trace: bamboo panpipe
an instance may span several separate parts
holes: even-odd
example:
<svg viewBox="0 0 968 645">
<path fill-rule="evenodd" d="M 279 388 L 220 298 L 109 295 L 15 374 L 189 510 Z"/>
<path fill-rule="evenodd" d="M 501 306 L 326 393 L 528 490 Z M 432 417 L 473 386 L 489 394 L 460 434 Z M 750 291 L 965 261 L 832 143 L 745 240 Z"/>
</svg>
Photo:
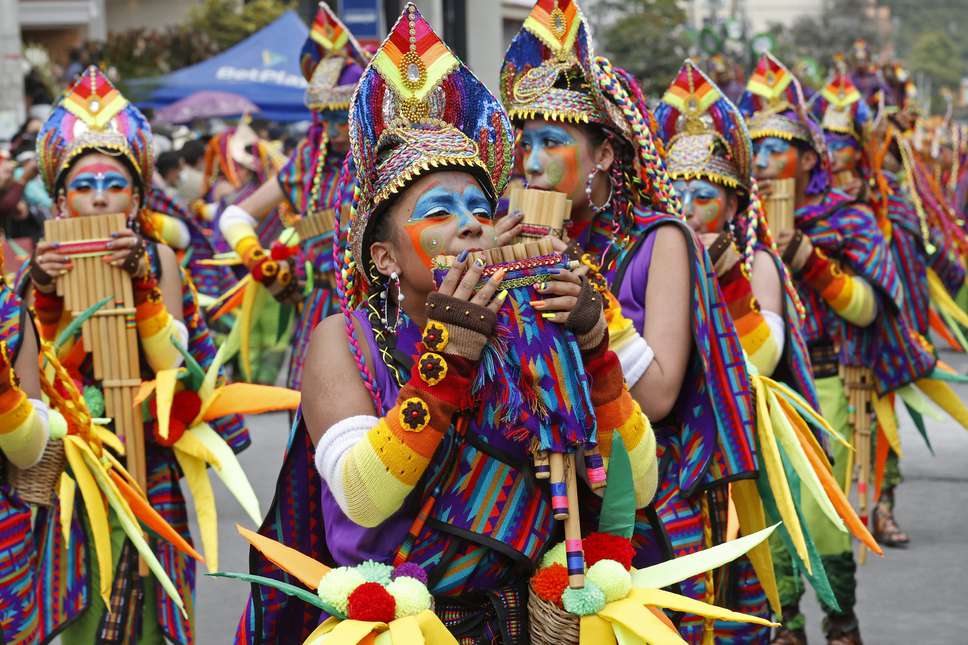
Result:
<svg viewBox="0 0 968 645">
<path fill-rule="evenodd" d="M 335 225 L 335 211 L 332 209 L 325 209 L 297 219 L 291 225 L 292 227 L 299 236 L 300 241 L 306 241 L 333 232 Z"/>
<path fill-rule="evenodd" d="M 874 389 L 873 374 L 870 368 L 859 366 L 848 366 L 842 365 L 840 370 L 848 400 L 848 417 L 854 429 L 854 446 L 858 469 L 857 480 L 858 516 L 866 526 L 869 518 L 869 507 L 868 488 L 872 473 L 871 454 L 871 403 Z M 863 563 L 866 559 L 866 548 L 860 545 L 859 560 Z"/>
<path fill-rule="evenodd" d="M 57 293 L 64 298 L 65 309 L 74 317 L 109 295 L 112 299 L 82 326 L 82 341 L 86 350 L 92 353 L 95 377 L 101 382 L 104 393 L 105 414 L 114 419 L 114 429 L 125 445 L 127 468 L 141 488 L 146 489 L 146 472 L 144 434 L 140 410 L 135 410 L 133 401 L 141 383 L 133 290 L 130 278 L 122 269 L 106 265 L 102 258 L 110 252 L 105 246 L 113 232 L 127 228 L 126 214 L 112 214 L 45 221 L 45 236 L 48 241 L 61 243 L 58 252 L 71 256 L 75 268 L 57 279 Z"/>
<path fill-rule="evenodd" d="M 566 559 L 570 588 L 584 588 L 584 559 L 581 535 L 580 520 L 578 510 L 577 475 L 576 455 L 570 452 L 565 458 L 565 483 L 569 513 L 564 526 Z"/>
<path fill-rule="evenodd" d="M 538 257 L 554 253 L 554 248 L 550 237 L 534 240 L 535 241 L 520 242 L 505 246 L 484 250 L 471 252 L 468 256 L 469 263 L 479 259 L 483 260 L 485 266 L 496 265 L 508 262 L 524 260 L 534 257 Z M 434 266 L 440 268 L 450 268 L 456 260 L 456 256 L 448 255 L 433 258 Z"/>
<path fill-rule="evenodd" d="M 839 188 L 852 185 L 857 181 L 857 177 L 853 171 L 847 170 L 845 171 L 841 171 L 833 174 L 832 179 L 832 183 L 835 188 Z"/>
<path fill-rule="evenodd" d="M 570 218 L 571 208 L 571 202 L 564 193 L 518 187 L 510 189 L 508 208 L 509 213 L 521 212 L 524 216 L 522 233 L 516 241 L 521 242 L 551 236 L 563 238 L 565 222 Z"/>
<path fill-rule="evenodd" d="M 775 238 L 780 232 L 794 229 L 795 195 L 795 178 L 777 179 L 770 181 L 770 195 L 763 199 L 763 205 L 766 215 L 769 228 Z"/>
</svg>

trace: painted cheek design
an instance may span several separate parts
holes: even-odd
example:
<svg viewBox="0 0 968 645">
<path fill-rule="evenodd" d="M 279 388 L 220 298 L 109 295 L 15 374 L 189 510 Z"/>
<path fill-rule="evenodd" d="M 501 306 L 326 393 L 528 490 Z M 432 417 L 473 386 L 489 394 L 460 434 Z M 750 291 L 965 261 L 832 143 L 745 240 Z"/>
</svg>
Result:
<svg viewBox="0 0 968 645">
<path fill-rule="evenodd" d="M 404 225 L 404 229 L 408 236 L 414 249 L 417 253 L 422 263 L 429 269 L 432 265 L 431 261 L 433 257 L 444 252 L 444 242 L 448 236 L 448 230 L 453 224 L 454 216 L 409 221 Z"/>
</svg>

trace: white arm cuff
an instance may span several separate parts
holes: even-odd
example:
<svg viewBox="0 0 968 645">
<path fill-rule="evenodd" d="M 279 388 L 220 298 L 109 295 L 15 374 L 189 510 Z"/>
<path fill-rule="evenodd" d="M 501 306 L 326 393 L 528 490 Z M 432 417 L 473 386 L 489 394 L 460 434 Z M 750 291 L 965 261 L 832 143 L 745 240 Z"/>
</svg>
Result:
<svg viewBox="0 0 968 645">
<path fill-rule="evenodd" d="M 223 236 L 231 247 L 234 249 L 242 238 L 255 234 L 255 227 L 257 223 L 254 217 L 237 205 L 232 204 L 226 207 L 219 219 L 219 228 Z"/>
<path fill-rule="evenodd" d="M 763 309 L 761 312 L 770 331 L 772 336 L 776 343 L 778 348 L 778 355 L 782 356 L 785 340 L 785 323 L 782 316 L 772 311 Z"/>
<path fill-rule="evenodd" d="M 314 460 L 317 471 L 321 478 L 325 481 L 338 504 L 345 514 L 348 508 L 342 477 L 343 465 L 350 450 L 360 441 L 365 439 L 366 435 L 379 421 L 376 417 L 369 415 L 359 415 L 344 419 L 331 426 L 323 435 L 316 446 Z"/>
<path fill-rule="evenodd" d="M 654 358 L 654 351 L 640 334 L 636 334 L 631 339 L 620 347 L 614 350 L 620 362 L 626 383 L 629 388 L 633 387 L 646 371 Z"/>
<path fill-rule="evenodd" d="M 9 461 L 17 467 L 23 470 L 29 469 L 40 461 L 42 457 L 49 438 L 48 411 L 48 405 L 39 399 L 29 399 L 33 409 L 27 420 L 30 425 L 18 429 L 8 435 L 4 435 L 0 446 Z"/>
</svg>

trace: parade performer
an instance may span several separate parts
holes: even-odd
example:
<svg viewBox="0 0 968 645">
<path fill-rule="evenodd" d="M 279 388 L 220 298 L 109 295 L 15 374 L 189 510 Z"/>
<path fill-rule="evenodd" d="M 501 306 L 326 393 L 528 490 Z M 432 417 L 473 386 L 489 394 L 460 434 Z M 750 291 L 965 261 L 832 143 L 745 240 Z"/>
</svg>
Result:
<svg viewBox="0 0 968 645">
<path fill-rule="evenodd" d="M 520 431 L 521 409 L 533 415 L 567 414 L 566 404 L 582 405 L 564 385 L 589 379 L 600 451 L 607 460 L 611 438 L 618 430 L 633 460 L 636 506 L 645 506 L 654 492 L 656 467 L 652 429 L 624 386 L 618 360 L 607 348 L 601 299 L 589 283 L 565 268 L 538 288 L 512 286 L 501 269 L 482 281 L 483 263 L 468 262 L 468 251 L 504 245 L 521 230 L 514 219 L 493 220 L 495 205 L 509 174 L 513 150 L 510 126 L 502 107 L 436 35 L 412 3 L 408 5 L 360 79 L 350 111 L 350 136 L 358 186 L 339 259 L 341 292 L 347 303 L 344 315 L 327 318 L 314 332 L 307 356 L 303 388 L 309 396 L 278 480 L 275 502 L 260 532 L 320 560 L 348 566 L 368 560 L 407 566 L 427 577 L 437 615 L 457 638 L 498 643 L 527 643 L 526 606 L 528 578 L 556 533 L 550 496 L 527 474 L 530 444 Z M 546 325 L 563 323 L 577 340 L 585 368 L 578 374 L 543 373 L 547 406 L 536 406 L 534 395 L 519 391 L 519 407 L 500 394 L 511 379 L 491 390 L 494 373 L 510 368 L 504 355 L 522 348 L 538 349 L 557 333 Z M 321 622 L 320 610 L 267 588 L 256 587 L 236 638 L 243 642 L 299 643 Z M 531 318 L 517 318 L 514 328 L 494 323 L 511 312 L 511 288 L 531 300 Z M 435 291 L 430 259 L 440 254 L 454 257 L 454 265 Z M 272 563 L 252 552 L 252 573 L 272 577 L 281 575 Z M 311 464 L 314 441 L 318 475 Z"/>
<path fill-rule="evenodd" d="M 740 530 L 746 535 L 761 529 L 765 523 L 784 522 L 774 540 L 793 557 L 819 595 L 836 603 L 813 543 L 811 528 L 799 510 L 808 496 L 827 510 L 827 516 L 841 531 L 851 530 L 870 543 L 874 541 L 850 508 L 849 500 L 836 485 L 820 446 L 843 439 L 833 436 L 819 416 L 808 351 L 801 333 L 802 305 L 774 244 L 752 178 L 752 145 L 741 113 L 691 61 L 686 61 L 656 110 L 656 119 L 667 150 L 666 162 L 689 223 L 709 252 L 730 312 L 751 365 L 751 379 L 757 398 L 757 452 L 762 468 L 757 482 L 735 482 L 730 489 Z M 776 616 L 782 609 L 769 549 L 767 545 L 751 554 L 751 560 Z M 786 382 L 801 396 L 783 403 L 773 397 L 791 396 L 789 388 L 778 383 Z M 791 428 L 814 428 L 813 433 L 789 432 Z M 782 471 L 799 473 L 788 481 Z"/>
<path fill-rule="evenodd" d="M 904 290 L 900 321 L 888 327 L 898 329 L 880 342 L 884 355 L 935 352 L 928 339 L 934 307 L 948 317 L 959 315 L 953 299 L 965 282 L 965 270 L 956 247 L 938 228 L 920 216 L 913 200 L 901 185 L 900 179 L 911 165 L 913 154 L 909 143 L 886 113 L 898 109 L 883 99 L 879 102 L 882 112 L 874 121 L 880 125 L 866 133 L 861 125 L 865 119 L 854 117 L 850 132 L 844 132 L 843 126 L 824 126 L 831 133 L 826 136 L 846 139 L 859 155 L 854 161 L 843 160 L 844 170 L 864 177 L 853 197 L 867 200 L 873 207 L 889 240 L 892 252 Z M 896 425 L 885 419 L 878 429 L 878 455 L 875 477 L 875 494 L 877 501 L 873 515 L 873 530 L 879 542 L 888 546 L 905 546 L 910 539 L 898 526 L 893 513 L 896 486 L 902 481 L 898 461 L 900 441 L 896 434 Z M 926 357 L 918 361 L 896 361 L 893 367 L 894 379 L 887 391 L 892 395 L 897 392 L 903 402 L 912 385 L 927 391 L 932 398 L 946 386 L 935 382 L 936 361 Z M 848 80 L 835 78 L 814 107 L 816 113 L 839 111 L 861 114 L 865 108 Z M 920 429 L 925 432 L 920 414 L 911 415 Z M 839 110 L 828 102 L 835 97 L 840 97 Z M 917 364 L 920 369 L 903 369 Z M 906 179 L 904 183 L 911 187 L 913 181 Z M 884 406 L 884 415 L 893 406 Z"/>
<path fill-rule="evenodd" d="M 830 167 L 827 150 L 820 127 L 809 117 L 798 80 L 778 60 L 766 53 L 758 62 L 740 106 L 748 120 L 755 151 L 754 173 L 767 198 L 779 199 L 781 190 L 792 184 L 792 190 L 782 190 L 796 209 L 793 226 L 776 226 L 774 233 L 785 262 L 790 266 L 800 298 L 805 308 L 804 333 L 810 352 L 820 405 L 825 418 L 842 436 L 866 438 L 870 421 L 869 393 L 874 377 L 860 370 L 875 363 L 872 346 L 876 328 L 871 326 L 882 311 L 895 311 L 902 292 L 886 242 L 870 209 L 830 187 Z M 829 643 L 861 643 L 855 610 L 855 564 L 849 535 L 835 530 L 820 514 L 816 505 L 809 499 L 802 504 L 837 604 L 821 602 L 827 615 L 825 630 Z M 780 643 L 803 642 L 803 618 L 797 606 L 802 589 L 792 566 L 779 564 L 789 555 L 779 550 L 774 554 L 778 569 L 786 569 L 786 582 L 781 582 L 784 626 L 777 638 Z M 850 480 L 851 460 L 848 447 L 831 443 L 836 478 L 844 489 Z M 854 440 L 860 462 L 869 464 L 870 445 Z M 866 509 L 861 509 L 861 518 L 866 520 Z M 867 474 L 860 480 L 866 486 Z"/>
<path fill-rule="evenodd" d="M 305 354 L 312 331 L 321 320 L 336 310 L 332 259 L 333 211 L 340 208 L 352 195 L 352 188 L 339 192 L 344 156 L 348 150 L 347 113 L 352 92 L 369 57 L 345 26 L 325 3 L 321 2 L 301 55 L 302 70 L 310 86 L 306 89 L 306 105 L 312 112 L 313 124 L 281 170 L 246 198 L 227 208 L 219 221 L 222 233 L 250 271 L 277 299 L 300 301 L 293 337 L 287 384 L 291 388 L 300 389 Z M 294 214 L 283 219 L 284 223 L 303 232 L 297 236 L 290 230 L 283 231 L 281 240 L 269 240 L 255 231 L 283 201 Z M 270 257 L 280 265 L 280 274 L 270 276 L 259 268 Z M 281 275 L 293 274 L 291 282 L 284 284 Z"/>
<path fill-rule="evenodd" d="M 569 233 L 583 259 L 602 275 L 615 297 L 611 306 L 612 348 L 620 358 L 631 393 L 655 424 L 661 469 L 655 511 L 642 510 L 636 528 L 636 567 L 696 551 L 726 539 L 727 481 L 756 478 L 751 391 L 741 347 L 707 255 L 682 218 L 678 201 L 653 136 L 655 123 L 632 76 L 594 55 L 586 21 L 574 1 L 538 1 L 507 52 L 501 78 L 502 97 L 513 122 L 519 126 L 525 178 L 530 187 L 566 192 L 573 204 Z M 747 560 L 729 569 L 715 587 L 712 575 L 694 577 L 681 585 L 685 595 L 698 599 L 733 598 L 732 609 L 763 617 L 770 613 L 764 594 Z M 690 643 L 713 637 L 714 622 L 688 615 L 679 623 L 680 631 Z M 730 629 L 723 625 L 716 638 L 729 638 Z M 768 632 L 760 628 L 759 639 L 768 638 Z M 663 278 L 651 279 L 656 270 Z"/>
<path fill-rule="evenodd" d="M 181 644 L 191 643 L 194 575 L 185 504 L 179 484 L 182 471 L 188 476 L 205 537 L 211 535 L 215 502 L 205 473 L 206 463 L 221 463 L 215 470 L 222 475 L 237 466 L 233 453 L 248 446 L 248 434 L 237 414 L 212 419 L 205 410 L 216 410 L 186 390 L 179 399 L 184 405 L 164 416 L 169 428 L 160 431 L 162 400 L 146 415 L 144 451 L 147 466 L 144 508 L 156 509 L 159 522 L 175 527 L 180 548 L 151 536 L 149 547 L 129 523 L 129 511 L 116 510 L 109 518 L 88 500 L 60 497 L 36 529 L 43 542 L 39 557 L 38 593 L 43 602 L 41 639 L 46 642 L 58 634 L 63 643 L 122 642 L 161 643 L 164 639 Z M 130 274 L 133 286 L 141 375 L 148 380 L 167 372 L 173 385 L 180 364 L 194 374 L 213 363 L 215 348 L 201 319 L 192 285 L 180 270 L 172 249 L 156 243 L 143 207 L 152 170 L 150 127 L 142 114 L 123 97 L 97 67 L 90 67 L 77 79 L 57 105 L 38 136 L 38 156 L 48 192 L 56 197 L 62 218 L 125 213 L 130 227 L 113 233 L 102 260 Z M 55 279 L 75 269 L 73 260 L 50 241 L 39 244 L 30 269 L 34 303 L 44 340 L 51 341 L 63 334 L 60 356 L 71 380 L 84 390 L 83 408 L 88 416 L 104 415 L 103 384 L 96 379 L 91 358 L 76 330 L 79 325 L 55 290 Z M 155 582 L 139 576 L 139 556 L 158 563 Z M 103 432 L 99 443 L 118 451 L 123 448 L 111 432 Z M 72 461 L 72 472 L 84 492 L 83 474 Z M 205 378 L 211 387 L 218 384 L 218 375 L 214 371 Z M 195 427 L 203 416 L 211 424 Z M 104 464 L 112 459 L 105 449 Z"/>
</svg>

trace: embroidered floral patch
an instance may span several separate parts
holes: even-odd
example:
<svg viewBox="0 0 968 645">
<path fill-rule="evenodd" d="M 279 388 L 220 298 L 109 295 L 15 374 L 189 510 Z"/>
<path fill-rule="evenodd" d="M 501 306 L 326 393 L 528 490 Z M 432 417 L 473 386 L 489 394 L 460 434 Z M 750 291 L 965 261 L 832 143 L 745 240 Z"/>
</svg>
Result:
<svg viewBox="0 0 968 645">
<path fill-rule="evenodd" d="M 436 352 L 442 351 L 447 346 L 449 338 L 448 331 L 444 325 L 435 321 L 428 321 L 424 329 L 423 334 L 422 341 L 427 349 Z"/>
<path fill-rule="evenodd" d="M 428 425 L 430 418 L 430 413 L 429 409 L 424 401 L 416 396 L 405 400 L 401 406 L 399 414 L 400 422 L 403 426 L 405 430 L 413 432 L 420 432 Z"/>
<path fill-rule="evenodd" d="M 439 354 L 428 352 L 420 356 L 418 369 L 421 379 L 426 383 L 431 386 L 435 385 L 444 379 L 447 374 L 447 363 Z"/>
</svg>

